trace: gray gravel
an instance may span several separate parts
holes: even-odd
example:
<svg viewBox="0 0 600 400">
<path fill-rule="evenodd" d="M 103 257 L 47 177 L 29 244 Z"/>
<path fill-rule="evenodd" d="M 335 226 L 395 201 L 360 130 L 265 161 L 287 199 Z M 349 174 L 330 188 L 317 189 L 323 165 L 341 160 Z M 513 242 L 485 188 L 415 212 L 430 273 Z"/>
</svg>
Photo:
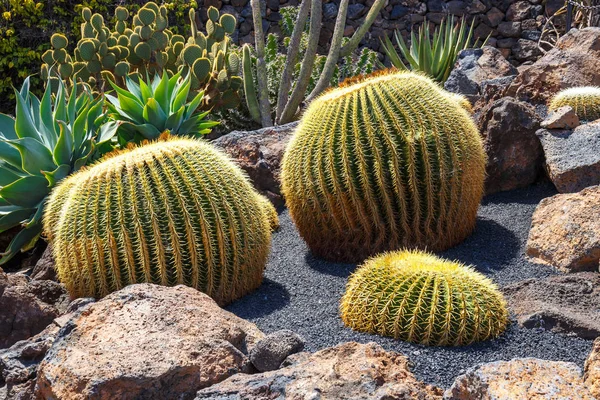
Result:
<svg viewBox="0 0 600 400">
<path fill-rule="evenodd" d="M 348 341 L 377 342 L 385 348 L 403 353 L 410 358 L 416 376 L 423 381 L 448 388 L 456 377 L 478 363 L 522 357 L 533 357 L 552 360 L 572 361 L 582 367 L 592 345 L 591 341 L 541 330 L 519 328 L 513 320 L 507 331 L 498 339 L 463 347 L 452 348 L 432 347 L 411 344 L 389 338 L 355 332 L 343 326 L 338 311 L 338 302 L 344 291 L 348 276 L 355 269 L 355 265 L 330 263 L 312 257 L 291 221 L 287 210 L 280 215 L 281 230 L 274 234 L 272 252 L 267 266 L 265 281 L 258 290 L 230 305 L 228 309 L 237 315 L 253 322 L 266 333 L 289 328 L 306 338 L 306 350 L 314 351 Z M 479 271 L 492 278 L 501 286 L 529 278 L 540 278 L 559 273 L 550 267 L 527 262 L 523 256 L 532 214 L 540 200 L 557 193 L 550 184 L 542 183 L 525 189 L 496 194 L 486 198 L 480 208 L 476 231 L 465 242 L 439 255 L 477 266 Z"/>
</svg>

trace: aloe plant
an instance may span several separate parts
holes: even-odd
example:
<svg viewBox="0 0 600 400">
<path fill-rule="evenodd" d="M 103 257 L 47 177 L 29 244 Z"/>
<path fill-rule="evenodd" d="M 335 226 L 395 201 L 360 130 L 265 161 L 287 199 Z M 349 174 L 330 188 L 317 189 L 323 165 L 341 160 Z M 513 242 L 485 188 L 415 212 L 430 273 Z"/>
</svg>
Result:
<svg viewBox="0 0 600 400">
<path fill-rule="evenodd" d="M 204 91 L 198 92 L 192 100 L 188 102 L 188 98 L 192 84 L 190 73 L 182 78 L 181 71 L 170 77 L 165 73 L 161 76 L 156 74 L 151 81 L 148 77 L 146 82 L 142 79 L 137 82 L 128 77 L 125 78 L 126 90 L 117 86 L 114 82 L 110 82 L 117 96 L 106 94 L 111 119 L 122 121 L 122 126 L 119 132 L 119 140 L 122 144 L 130 141 L 137 142 L 158 138 L 163 132 L 168 131 L 172 135 L 193 135 L 210 133 L 212 127 L 218 124 L 218 122 L 205 120 L 208 112 L 195 113 L 203 100 Z"/>
<path fill-rule="evenodd" d="M 478 39 L 473 45 L 473 37 L 474 19 L 467 32 L 467 24 L 462 20 L 455 25 L 453 16 L 448 20 L 443 20 L 438 28 L 434 30 L 433 35 L 430 35 L 429 23 L 425 21 L 420 27 L 417 35 L 411 31 L 410 49 L 406 44 L 399 31 L 394 31 L 394 37 L 400 52 L 399 54 L 390 38 L 386 35 L 381 41 L 382 46 L 392 65 L 401 70 L 410 70 L 423 72 L 435 80 L 441 83 L 446 81 L 454 65 L 459 52 L 471 47 L 482 47 L 487 43 L 487 39 L 479 46 L 477 45 Z M 406 64 L 402 59 L 406 60 Z"/>
<path fill-rule="evenodd" d="M 106 122 L 106 117 L 103 112 L 103 97 L 94 98 L 89 87 L 83 84 L 81 93 L 77 97 L 75 85 L 69 95 L 63 83 L 58 80 L 54 100 L 52 96 L 52 85 L 48 81 L 43 97 L 39 99 L 30 92 L 30 83 L 27 77 L 20 91 L 15 90 L 16 98 L 16 118 L 0 113 L 0 233 L 21 225 L 23 229 L 14 237 L 0 260 L 0 265 L 6 263 L 20 251 L 30 249 L 39 238 L 42 228 L 41 221 L 47 196 L 56 184 L 70 174 L 97 158 L 102 152 L 112 148 L 111 142 L 121 122 Z"/>
</svg>

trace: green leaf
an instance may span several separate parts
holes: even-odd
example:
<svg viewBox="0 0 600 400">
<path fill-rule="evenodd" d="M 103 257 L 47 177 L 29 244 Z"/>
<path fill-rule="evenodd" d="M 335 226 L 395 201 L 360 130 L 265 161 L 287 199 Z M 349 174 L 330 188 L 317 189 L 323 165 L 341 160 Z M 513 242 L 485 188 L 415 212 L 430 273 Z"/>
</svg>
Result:
<svg viewBox="0 0 600 400">
<path fill-rule="evenodd" d="M 19 92 L 15 90 L 15 95 L 17 99 L 16 112 L 15 125 L 15 129 L 16 133 L 19 138 L 32 138 L 37 140 L 41 140 L 40 134 L 37 129 L 35 125 L 33 116 L 31 114 L 32 110 L 30 109 L 29 105 Z"/>
<path fill-rule="evenodd" d="M 14 257 L 18 252 L 20 250 L 29 247 L 36 242 L 41 233 L 42 227 L 41 223 L 37 225 L 21 230 L 13 239 L 3 254 L 4 255 L 0 260 L 0 265 L 4 264 Z"/>
<path fill-rule="evenodd" d="M 11 204 L 31 208 L 36 207 L 38 203 L 46 197 L 50 191 L 47 179 L 41 176 L 27 176 L 16 181 L 0 189 L 0 196 L 5 200 Z"/>
<path fill-rule="evenodd" d="M 188 77 L 188 79 L 186 79 L 185 83 L 179 90 L 174 98 L 173 103 L 171 106 L 171 110 L 178 110 L 183 106 L 184 106 L 187 100 L 189 93 L 191 85 L 191 81 Z"/>
<path fill-rule="evenodd" d="M 145 139 L 151 140 L 159 137 L 162 132 L 157 129 L 154 125 L 150 124 L 133 124 L 126 122 L 122 125 L 128 124 Z"/>
<path fill-rule="evenodd" d="M 201 103 L 204 96 L 204 91 L 200 91 L 188 105 L 184 117 L 186 119 L 190 118 L 194 113 Z"/>
<path fill-rule="evenodd" d="M 53 171 L 49 172 L 44 172 L 43 174 L 46 178 L 48 182 L 48 187 L 52 188 L 59 182 L 66 177 L 71 173 L 71 166 L 67 164 L 62 164 L 57 168 Z"/>
<path fill-rule="evenodd" d="M 60 131 L 60 135 L 57 143 L 53 153 L 53 158 L 55 162 L 55 165 L 70 164 L 73 153 L 74 147 L 73 149 L 74 140 L 73 136 L 69 128 L 63 121 L 59 121 Z M 50 171 L 52 169 L 43 169 L 46 171 Z"/>
<path fill-rule="evenodd" d="M 154 92 L 154 98 L 161 108 L 164 113 L 168 113 L 170 110 L 169 97 L 171 93 L 169 90 L 169 82 L 168 73 L 164 72 Z"/>
<path fill-rule="evenodd" d="M 139 124 L 144 124 L 143 109 L 143 105 L 137 102 L 127 98 L 121 97 L 118 99 L 108 94 L 104 97 L 113 105 L 112 109 L 118 113 L 122 118 Z"/>
<path fill-rule="evenodd" d="M 113 121 L 105 123 L 101 127 L 98 136 L 96 139 L 96 143 L 99 145 L 106 142 L 110 141 L 116 134 L 118 130 L 122 123 L 121 121 Z"/>
<path fill-rule="evenodd" d="M 160 131 L 164 131 L 167 118 L 166 114 L 164 113 L 159 104 L 154 98 L 149 98 L 145 107 L 143 111 L 143 116 L 145 120 L 154 126 Z"/>
<path fill-rule="evenodd" d="M 0 187 L 5 186 L 23 177 L 15 171 L 9 164 L 0 161 Z"/>
<path fill-rule="evenodd" d="M 32 175 L 40 175 L 42 171 L 50 171 L 55 169 L 56 165 L 54 162 L 52 154 L 49 149 L 37 140 L 30 138 L 22 138 L 10 142 L 10 144 L 17 148 L 21 155 L 22 161 L 22 169 Z"/>
<path fill-rule="evenodd" d="M 181 106 L 177 112 L 171 114 L 166 121 L 165 126 L 165 128 L 174 133 L 177 133 L 182 122 L 185 110 L 185 107 Z"/>
<path fill-rule="evenodd" d="M 0 217 L 0 233 L 19 225 L 33 216 L 37 209 L 31 208 L 20 208 L 16 210 Z"/>
<path fill-rule="evenodd" d="M 15 119 L 5 114 L 0 113 L 0 140 L 5 139 L 10 140 L 17 139 L 18 137 L 15 130 Z"/>
<path fill-rule="evenodd" d="M 22 169 L 22 161 L 20 153 L 17 149 L 10 144 L 11 141 L 0 140 L 0 160 L 2 160 L 16 168 L 20 170 Z"/>
<path fill-rule="evenodd" d="M 44 213 L 46 200 L 45 199 L 39 204 L 35 213 L 30 220 L 26 222 L 25 226 L 26 230 L 28 228 L 34 227 L 36 225 L 41 225 L 42 220 Z"/>
</svg>

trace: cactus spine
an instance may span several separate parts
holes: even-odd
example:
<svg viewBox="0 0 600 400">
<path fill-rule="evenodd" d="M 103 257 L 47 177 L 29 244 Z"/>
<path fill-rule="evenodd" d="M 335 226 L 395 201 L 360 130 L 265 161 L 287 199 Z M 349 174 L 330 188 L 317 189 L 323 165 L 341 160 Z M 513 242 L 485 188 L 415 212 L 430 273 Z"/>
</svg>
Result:
<svg viewBox="0 0 600 400">
<path fill-rule="evenodd" d="M 270 244 L 272 218 L 265 204 L 240 170 L 225 156 L 205 142 L 189 139 L 169 139 L 119 153 L 69 178 L 51 195 L 44 221 L 44 228 L 52 246 L 58 275 L 73 297 L 91 296 L 100 297 L 133 283 L 149 282 L 164 285 L 186 284 L 206 293 L 222 305 L 237 299 L 260 285 Z"/>
<path fill-rule="evenodd" d="M 579 118 L 579 119 L 587 121 L 592 121 L 600 118 L 600 87 L 587 86 L 589 87 L 577 87 L 564 90 L 560 92 L 550 100 L 549 110 L 555 110 L 563 106 L 571 106 Z"/>
<path fill-rule="evenodd" d="M 420 252 L 402 251 L 384 254 L 366 261 L 350 278 L 340 306 L 341 318 L 346 325 L 357 331 L 374 333 L 421 344 L 447 346 L 464 345 L 496 337 L 504 331 L 508 322 L 508 313 L 505 300 L 493 282 L 470 267 Z"/>
<path fill-rule="evenodd" d="M 405 248 L 425 248 L 436 251 L 448 248 L 462 241 L 474 228 L 478 206 L 482 196 L 486 160 L 480 136 L 469 114 L 428 78 L 413 73 L 384 71 L 331 90 L 314 101 L 306 111 L 284 155 L 282 170 L 282 187 L 291 215 L 301 234 L 315 255 L 330 260 L 356 262 L 383 251 Z"/>
</svg>

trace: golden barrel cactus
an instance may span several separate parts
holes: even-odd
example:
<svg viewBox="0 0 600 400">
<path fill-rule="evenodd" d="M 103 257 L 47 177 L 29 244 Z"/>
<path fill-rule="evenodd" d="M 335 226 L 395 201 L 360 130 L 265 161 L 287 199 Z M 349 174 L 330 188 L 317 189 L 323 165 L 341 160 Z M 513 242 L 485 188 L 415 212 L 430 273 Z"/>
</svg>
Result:
<svg viewBox="0 0 600 400">
<path fill-rule="evenodd" d="M 468 113 L 445 91 L 428 78 L 411 72 L 384 71 L 345 84 L 322 95 L 309 106 L 286 150 L 282 168 L 282 187 L 291 215 L 303 238 L 316 256 L 335 261 L 357 262 L 380 252 L 402 248 L 425 248 L 436 251 L 448 248 L 460 242 L 472 232 L 483 191 L 486 158 L 479 133 Z"/>
<path fill-rule="evenodd" d="M 504 331 L 508 322 L 508 312 L 504 298 L 492 281 L 469 267 L 422 252 L 408 251 L 400 251 L 384 254 L 368 260 L 350 277 L 340 308 L 342 321 L 353 330 L 389 336 L 406 341 L 430 345 L 451 346 L 468 344 L 496 337 Z"/>
<path fill-rule="evenodd" d="M 191 139 L 169 139 L 122 151 L 68 178 L 51 194 L 44 220 L 44 228 L 53 250 L 58 276 L 73 297 L 101 297 L 129 284 L 147 282 L 170 286 L 180 284 L 191 286 L 210 295 L 220 304 L 226 304 L 257 288 L 261 283 L 270 246 L 271 226 L 274 222 L 270 203 L 255 191 L 241 170 L 224 155 L 207 143 Z"/>
<path fill-rule="evenodd" d="M 592 121 L 600 118 L 600 87 L 589 86 L 587 87 L 577 87 L 566 89 L 561 91 L 552 98 L 549 104 L 549 110 L 555 110 L 563 106 L 571 106 L 577 115 L 581 120 Z"/>
</svg>

